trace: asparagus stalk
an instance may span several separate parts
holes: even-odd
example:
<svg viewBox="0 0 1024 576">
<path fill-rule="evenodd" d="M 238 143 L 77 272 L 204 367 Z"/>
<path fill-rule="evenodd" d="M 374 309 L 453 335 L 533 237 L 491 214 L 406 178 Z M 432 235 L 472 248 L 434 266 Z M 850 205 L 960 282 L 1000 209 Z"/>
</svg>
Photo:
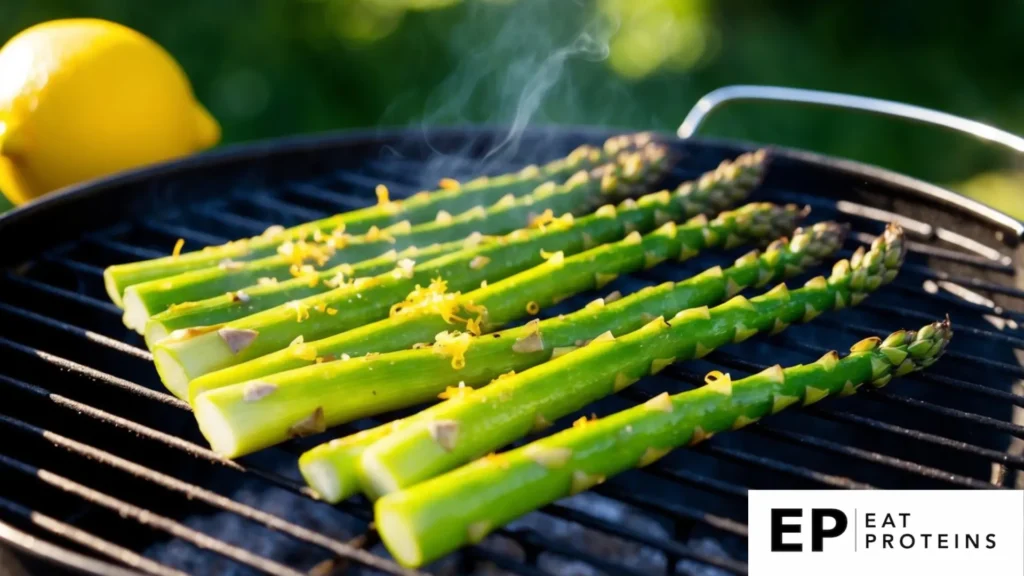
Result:
<svg viewBox="0 0 1024 576">
<path fill-rule="evenodd" d="M 620 136 L 609 139 L 602 149 L 584 145 L 576 149 L 567 156 L 540 167 L 530 165 L 519 171 L 491 178 L 483 177 L 455 186 L 446 186 L 432 192 L 418 194 L 404 200 L 382 201 L 378 205 L 348 212 L 283 230 L 273 229 L 263 235 L 173 257 L 168 257 L 108 267 L 104 274 L 107 291 L 113 302 L 119 306 L 125 289 L 134 284 L 171 276 L 188 271 L 215 266 L 224 259 L 241 261 L 254 259 L 273 254 L 283 241 L 304 239 L 315 231 L 330 232 L 342 228 L 353 234 L 365 233 L 375 226 L 381 229 L 405 220 L 415 224 L 433 220 L 439 211 L 459 213 L 478 205 L 492 204 L 508 193 L 517 196 L 529 193 L 537 186 L 549 180 L 561 180 L 582 169 L 588 169 L 604 162 L 622 150 L 644 145 L 651 140 L 647 133 L 631 136 Z"/>
<path fill-rule="evenodd" d="M 411 267 L 397 268 L 392 272 L 356 281 L 324 293 L 286 304 L 226 324 L 175 331 L 153 347 L 154 360 L 164 384 L 179 397 L 187 397 L 188 382 L 201 375 L 232 366 L 287 347 L 298 338 L 315 340 L 386 317 L 391 304 L 400 301 L 417 286 L 443 282 L 455 290 L 463 290 L 513 274 L 541 263 L 543 251 L 580 252 L 590 242 L 602 243 L 622 238 L 631 230 L 651 230 L 659 217 L 686 210 L 686 202 L 674 202 L 671 194 L 664 191 L 642 197 L 640 201 L 627 200 L 618 207 L 608 205 L 581 219 L 560 218 L 538 228 L 519 230 L 492 243 L 462 250 Z M 649 180 L 649 172 L 662 170 L 660 162 L 612 166 L 616 171 L 603 175 L 600 186 L 610 194 L 616 189 Z M 581 173 L 582 178 L 590 178 L 589 173 Z"/>
<path fill-rule="evenodd" d="M 247 262 L 230 262 L 128 287 L 123 294 L 125 324 L 141 333 L 150 317 L 176 304 L 190 303 L 254 285 L 263 277 L 281 281 L 298 275 L 311 284 L 319 281 L 318 269 L 374 258 L 391 250 L 453 241 L 477 234 L 503 234 L 529 225 L 543 214 L 586 214 L 609 199 L 609 194 L 621 197 L 642 191 L 647 182 L 642 180 L 613 187 L 601 187 L 603 175 L 619 172 L 643 171 L 650 179 L 658 178 L 662 172 L 657 169 L 642 169 L 644 165 L 665 166 L 666 149 L 662 145 L 651 143 L 636 151 L 622 152 L 609 163 L 593 168 L 590 175 L 582 171 L 561 186 L 551 182 L 538 186 L 533 193 L 517 198 L 509 194 L 488 208 L 478 207 L 457 216 L 444 218 L 414 226 L 404 222 L 387 229 L 353 237 L 342 235 L 321 236 L 319 242 L 286 242 L 277 248 L 279 253 Z"/>
<path fill-rule="evenodd" d="M 480 390 L 429 408 L 404 426 L 370 446 L 360 457 L 360 470 L 364 491 L 371 495 L 385 494 L 430 479 L 525 435 L 540 422 L 550 422 L 608 394 L 624 388 L 648 373 L 656 373 L 674 361 L 698 358 L 723 345 L 744 340 L 761 331 L 780 331 L 793 322 L 811 320 L 825 310 L 858 303 L 868 294 L 894 278 L 906 252 L 901 228 L 892 223 L 866 253 L 861 247 L 851 260 L 838 262 L 828 280 L 818 276 L 799 289 L 790 291 L 784 283 L 763 295 L 750 299 L 739 295 L 714 309 L 692 308 L 679 313 L 667 322 L 661 316 L 636 331 L 616 339 L 612 334 L 599 336 L 586 346 L 524 372 L 496 382 Z"/>
<path fill-rule="evenodd" d="M 411 320 L 397 335 L 391 330 L 388 335 L 394 337 L 393 341 L 373 335 L 391 324 L 387 322 L 348 330 L 322 340 L 305 342 L 299 355 L 294 350 L 286 349 L 196 378 L 190 386 L 190 398 L 203 391 L 309 365 L 321 358 L 334 358 L 395 350 L 433 339 L 435 334 L 450 327 L 436 315 L 431 319 L 428 306 L 410 310 L 405 320 Z M 743 155 L 733 163 L 724 163 L 716 171 L 708 173 L 696 184 L 683 184 L 660 210 L 660 218 L 673 220 L 684 215 L 717 211 L 747 196 L 751 187 L 758 181 L 764 164 L 763 153 Z M 749 214 L 740 215 L 741 223 L 733 221 L 709 228 L 705 236 L 703 221 L 685 227 L 681 235 L 668 241 L 672 245 L 683 242 L 694 249 L 710 243 L 735 243 L 739 238 L 755 236 L 764 237 L 766 229 L 778 230 L 791 228 L 796 215 L 793 209 L 780 211 L 766 208 L 766 213 L 753 208 L 755 219 Z M 525 276 L 541 289 L 551 290 L 551 286 L 543 277 L 549 275 L 555 265 L 565 268 L 564 256 L 558 256 L 559 262 L 553 259 Z M 464 312 L 453 307 L 460 304 L 444 294 L 424 294 L 430 291 L 416 290 L 410 296 L 418 298 L 428 295 L 433 303 L 446 305 L 445 320 L 450 321 Z M 610 275 L 598 277 L 598 271 L 592 271 L 575 281 L 596 282 L 607 279 Z M 492 267 L 489 256 L 470 260 L 470 266 Z M 505 307 L 518 314 L 526 311 L 527 303 L 520 299 L 519 304 Z M 668 193 L 659 193 L 637 203 L 644 204 L 653 198 L 665 199 Z M 500 298 L 515 299 L 518 293 L 505 290 Z M 461 303 L 467 308 L 471 307 L 480 314 L 480 306 L 471 306 L 465 300 Z M 655 237 L 651 242 L 662 245 L 666 242 Z M 586 267 L 588 259 L 582 258 L 580 265 Z M 571 275 L 560 272 L 559 277 L 564 278 Z M 486 288 L 484 292 L 492 292 L 494 288 Z M 460 320 L 465 324 L 469 317 Z M 626 202 L 631 209 L 636 207 Z"/>
<path fill-rule="evenodd" d="M 619 472 L 648 465 L 680 446 L 698 444 L 716 433 L 739 429 L 798 402 L 806 406 L 830 396 L 848 396 L 866 383 L 873 387 L 883 387 L 893 378 L 929 367 L 942 355 L 952 335 L 948 319 L 922 327 L 919 331 L 897 331 L 883 340 L 874 336 L 855 344 L 844 359 L 833 350 L 814 363 L 786 368 L 776 365 L 750 377 L 734 381 L 718 371 L 707 374 L 704 387 L 670 396 L 665 392 L 643 404 L 596 421 L 589 421 L 511 451 L 482 459 L 411 488 L 382 497 L 375 505 L 375 521 L 384 543 L 402 565 L 419 566 L 464 545 L 478 542 L 491 530 L 555 500 L 579 492 Z"/>
<path fill-rule="evenodd" d="M 228 457 L 236 457 L 288 439 L 291 426 L 319 410 L 323 413 L 325 427 L 431 400 L 451 385 L 478 386 L 508 370 L 521 371 L 549 359 L 556 345 L 563 351 L 607 331 L 622 335 L 642 326 L 653 308 L 659 314 L 719 302 L 746 287 L 764 283 L 801 271 L 840 247 L 845 229 L 834 223 L 819 223 L 807 231 L 797 231 L 793 242 L 775 241 L 763 255 L 752 251 L 724 271 L 717 267 L 661 291 L 649 290 L 603 306 L 603 301 L 568 316 L 546 320 L 535 328 L 544 335 L 535 352 L 524 353 L 516 344 L 517 337 L 527 336 L 534 328 L 518 328 L 498 333 L 498 337 L 464 338 L 461 364 L 447 354 L 443 346 L 372 357 L 362 361 L 345 361 L 322 364 L 265 377 L 255 382 L 238 384 L 200 394 L 193 402 L 196 418 L 215 451 Z M 307 455 L 299 462 L 304 471 L 307 463 L 318 458 Z M 252 390 L 258 388 L 268 392 L 254 401 Z M 327 498 L 336 502 L 339 490 L 327 490 Z M 657 298 L 661 306 L 646 301 Z"/>
<path fill-rule="evenodd" d="M 295 300 L 322 293 L 347 280 L 378 275 L 393 269 L 403 260 L 419 259 L 425 261 L 492 239 L 482 236 L 472 236 L 463 240 L 432 245 L 423 248 L 411 247 L 400 252 L 392 250 L 380 256 L 354 264 L 342 264 L 318 273 L 316 283 L 303 276 L 280 282 L 267 282 L 215 297 L 175 306 L 150 318 L 145 327 L 145 336 L 147 344 L 150 348 L 173 331 L 179 329 L 225 323 Z"/>
</svg>

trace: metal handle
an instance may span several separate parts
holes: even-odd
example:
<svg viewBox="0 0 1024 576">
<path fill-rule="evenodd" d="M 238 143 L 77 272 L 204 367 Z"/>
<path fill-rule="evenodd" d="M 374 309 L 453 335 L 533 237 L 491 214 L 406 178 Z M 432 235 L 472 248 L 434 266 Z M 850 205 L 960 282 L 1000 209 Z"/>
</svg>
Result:
<svg viewBox="0 0 1024 576">
<path fill-rule="evenodd" d="M 710 113 L 728 102 L 746 100 L 777 101 L 816 105 L 835 108 L 860 110 L 886 116 L 903 118 L 971 135 L 987 141 L 996 143 L 1024 154 L 1024 138 L 989 125 L 950 114 L 912 105 L 873 98 L 821 91 L 770 86 L 746 85 L 735 85 L 717 89 L 707 94 L 696 103 L 677 130 L 679 138 L 690 138 Z"/>
</svg>

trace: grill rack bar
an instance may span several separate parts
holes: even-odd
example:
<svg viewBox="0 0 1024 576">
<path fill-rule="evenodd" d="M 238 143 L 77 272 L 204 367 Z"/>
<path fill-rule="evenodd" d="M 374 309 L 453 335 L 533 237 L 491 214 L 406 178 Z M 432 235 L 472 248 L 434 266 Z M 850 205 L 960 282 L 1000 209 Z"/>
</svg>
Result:
<svg viewBox="0 0 1024 576">
<path fill-rule="evenodd" d="M 0 336 L 0 350 L 7 349 L 25 355 L 32 356 L 64 371 L 71 372 L 98 383 L 111 385 L 141 397 L 174 407 L 187 412 L 191 412 L 191 407 L 185 402 L 167 394 L 163 394 L 135 383 L 43 351 L 35 348 L 19 344 Z"/>
<path fill-rule="evenodd" d="M 125 548 L 102 539 L 90 533 L 46 515 L 32 510 L 0 496 L 0 508 L 52 534 L 60 537 L 117 561 L 131 568 L 158 576 L 187 576 L 185 573 L 156 562 Z"/>
<path fill-rule="evenodd" d="M 53 432 L 0 414 L 0 423 L 41 437 L 58 447 L 170 490 L 181 493 L 190 500 L 200 501 L 215 508 L 235 514 L 252 522 L 262 524 L 276 531 L 327 550 L 341 557 L 357 561 L 361 564 L 390 574 L 412 576 L 420 573 L 413 570 L 402 569 L 393 563 L 365 551 L 353 548 L 345 543 L 297 525 L 253 507 L 245 505 L 213 492 L 127 460 Z"/>
<path fill-rule="evenodd" d="M 153 356 L 149 351 L 122 342 L 98 333 L 94 332 L 27 310 L 11 306 L 0 301 L 0 311 L 10 314 L 76 337 L 87 340 L 120 353 L 149 363 L 153 362 Z"/>
<path fill-rule="evenodd" d="M 40 556 L 60 561 L 72 567 L 81 572 L 101 576 L 137 576 L 138 573 L 108 563 L 102 560 L 61 547 L 17 529 L 0 520 L 0 539 L 10 542 Z"/>
<path fill-rule="evenodd" d="M 892 432 L 898 435 L 909 436 L 917 440 L 948 447 L 971 453 L 981 458 L 1020 470 L 1024 470 L 1024 456 L 993 450 L 963 442 L 954 441 L 944 437 L 882 422 L 882 421 L 854 414 L 821 407 L 807 407 L 811 413 L 833 420 L 864 425 L 866 427 L 876 430 L 882 430 Z"/>
<path fill-rule="evenodd" d="M 159 530 L 201 548 L 208 549 L 228 558 L 270 574 L 285 576 L 302 576 L 302 573 L 281 564 L 197 531 L 169 518 L 155 514 L 145 509 L 108 495 L 45 469 L 41 469 L 13 458 L 0 454 L 0 466 L 23 475 L 35 478 L 44 484 L 63 492 L 77 496 L 88 502 L 110 510 L 125 518 L 129 518 L 144 526 Z M 0 422 L 7 423 L 9 418 L 0 415 Z"/>
</svg>

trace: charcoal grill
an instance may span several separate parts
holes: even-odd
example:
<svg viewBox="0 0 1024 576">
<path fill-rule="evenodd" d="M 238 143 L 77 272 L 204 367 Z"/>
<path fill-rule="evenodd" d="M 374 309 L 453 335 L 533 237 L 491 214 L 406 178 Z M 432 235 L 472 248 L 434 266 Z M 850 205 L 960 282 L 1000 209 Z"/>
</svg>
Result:
<svg viewBox="0 0 1024 576">
<path fill-rule="evenodd" d="M 283 140 L 234 148 L 86 184 L 0 217 L 0 538 L 28 570 L 172 574 L 178 571 L 214 573 L 402 573 L 387 557 L 373 531 L 369 504 L 358 497 L 335 507 L 313 500 L 294 472 L 297 453 L 313 444 L 387 419 L 367 420 L 231 462 L 207 451 L 185 404 L 164 392 L 139 337 L 122 326 L 119 311 L 105 299 L 101 272 L 106 265 L 165 255 L 179 237 L 192 249 L 370 204 L 373 185 L 384 181 L 396 196 L 410 194 L 443 176 L 466 177 L 509 170 L 566 153 L 580 143 L 597 143 L 613 133 L 607 129 L 539 128 L 526 130 L 514 151 L 499 147 L 506 133 L 492 128 L 442 128 L 425 131 L 379 131 Z M 833 313 L 774 337 L 751 340 L 655 376 L 586 410 L 603 415 L 663 392 L 698 386 L 706 370 L 719 369 L 739 377 L 776 362 L 805 362 L 860 338 L 919 326 L 949 312 L 959 335 L 937 368 L 873 392 L 782 415 L 673 455 L 646 469 L 622 474 L 588 494 L 547 507 L 429 568 L 440 573 L 484 571 L 519 573 L 695 574 L 746 573 L 746 490 L 780 488 L 1021 488 L 1024 392 L 1021 388 L 1024 309 L 1022 223 L 946 190 L 885 170 L 796 150 L 774 149 L 771 169 L 757 199 L 812 205 L 812 220 L 839 219 L 853 226 L 843 257 L 897 219 L 914 241 L 900 279 L 856 308 Z M 754 145 L 689 138 L 705 114 L 722 102 L 759 97 L 849 106 L 954 127 L 1024 151 L 1020 138 L 969 121 L 880 101 L 781 89 L 733 87 L 702 99 L 671 142 L 682 160 L 664 184 L 671 187 Z M 735 255 L 716 254 L 618 279 L 608 290 L 632 291 L 656 282 L 684 277 Z M 556 314 L 593 298 L 591 293 L 545 313 Z"/>
</svg>

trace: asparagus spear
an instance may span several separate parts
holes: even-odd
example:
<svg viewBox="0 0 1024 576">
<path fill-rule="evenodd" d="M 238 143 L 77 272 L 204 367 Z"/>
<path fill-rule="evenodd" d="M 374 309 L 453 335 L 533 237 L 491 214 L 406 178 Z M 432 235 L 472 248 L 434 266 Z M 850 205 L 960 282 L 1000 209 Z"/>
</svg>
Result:
<svg viewBox="0 0 1024 576">
<path fill-rule="evenodd" d="M 576 149 L 567 156 L 540 167 L 531 165 L 517 172 L 490 178 L 482 177 L 461 185 L 443 187 L 432 192 L 418 194 L 404 200 L 382 201 L 378 205 L 348 212 L 283 230 L 274 228 L 263 235 L 177 256 L 112 266 L 104 272 L 105 284 L 112 301 L 120 307 L 122 294 L 128 286 L 181 273 L 186 271 L 215 266 L 224 259 L 249 260 L 273 254 L 282 241 L 304 239 L 316 230 L 327 233 L 342 228 L 354 234 L 364 233 L 374 226 L 386 227 L 405 220 L 415 224 L 433 220 L 439 211 L 463 212 L 475 206 L 492 204 L 506 194 L 520 195 L 528 193 L 543 182 L 564 179 L 577 171 L 598 165 L 622 150 L 644 145 L 651 140 L 647 133 L 631 136 L 617 136 L 605 142 L 603 149 L 585 145 Z"/>
<path fill-rule="evenodd" d="M 457 251 L 491 239 L 481 236 L 472 236 L 463 240 L 432 245 L 423 248 L 411 247 L 400 252 L 390 251 L 380 256 L 354 264 L 342 264 L 318 273 L 316 283 L 303 276 L 280 282 L 267 282 L 215 297 L 175 306 L 150 318 L 146 323 L 145 334 L 147 345 L 151 347 L 171 332 L 178 329 L 225 323 L 292 301 L 328 291 L 346 280 L 377 275 L 394 269 L 399 261 L 416 259 L 427 260 Z"/>
<path fill-rule="evenodd" d="M 462 290 L 505 277 L 543 262 L 544 250 L 572 254 L 597 244 L 623 238 L 629 231 L 649 231 L 661 220 L 673 220 L 705 210 L 709 203 L 691 199 L 701 195 L 693 190 L 721 189 L 729 192 L 715 193 L 716 198 L 727 197 L 746 185 L 736 185 L 737 180 L 745 182 L 752 171 L 760 174 L 760 169 L 743 164 L 727 166 L 707 179 L 708 184 L 683 185 L 674 194 L 664 191 L 621 203 L 618 208 L 607 204 L 590 215 L 577 220 L 561 218 L 540 229 L 517 231 L 491 244 L 463 250 L 411 267 L 375 277 L 247 317 L 224 325 L 175 331 L 153 348 L 158 371 L 167 387 L 182 397 L 188 393 L 188 382 L 204 374 L 230 367 L 284 348 L 300 336 L 312 341 L 386 317 L 391 304 L 400 301 L 416 287 L 445 282 L 453 290 Z M 644 169 L 637 172 L 620 170 L 617 176 L 602 179 L 602 187 L 611 188 L 646 180 Z M 756 153 L 749 164 L 761 166 Z M 659 169 L 654 165 L 643 168 Z"/>
<path fill-rule="evenodd" d="M 669 283 L 670 290 L 648 290 L 604 306 L 602 301 L 575 313 L 541 322 L 535 329 L 545 335 L 536 352 L 524 353 L 516 345 L 517 337 L 528 336 L 534 328 L 518 328 L 498 333 L 499 337 L 464 338 L 463 364 L 453 362 L 442 346 L 371 357 L 363 361 L 351 360 L 318 365 L 264 377 L 254 383 L 238 384 L 200 394 L 194 401 L 195 416 L 215 451 L 228 457 L 236 457 L 288 439 L 290 427 L 318 410 L 323 411 L 325 427 L 431 400 L 451 385 L 478 386 L 508 370 L 523 370 L 548 360 L 556 346 L 565 351 L 608 330 L 620 335 L 641 327 L 652 310 L 659 315 L 697 306 L 717 303 L 745 287 L 764 283 L 801 271 L 840 247 L 845 229 L 836 223 L 819 223 L 806 231 L 798 230 L 792 243 L 777 240 L 763 255 L 752 251 L 724 271 L 717 267 L 674 285 Z M 306 456 L 299 462 L 302 468 L 322 466 L 330 456 Z M 257 401 L 252 398 L 254 388 L 268 391 Z M 326 496 L 334 502 L 339 498 L 338 490 L 328 490 Z"/>
<path fill-rule="evenodd" d="M 641 171 L 651 179 L 659 178 L 660 169 L 642 169 L 646 166 L 665 167 L 666 147 L 651 142 L 637 151 L 621 152 L 609 163 L 593 168 L 589 176 L 584 172 L 578 173 L 561 186 L 551 181 L 537 187 L 533 193 L 517 198 L 509 194 L 488 208 L 480 206 L 455 217 L 448 217 L 415 226 L 405 222 L 387 229 L 353 237 L 338 235 L 321 236 L 319 242 L 289 241 L 278 247 L 278 253 L 248 262 L 230 262 L 130 286 L 123 293 L 125 325 L 142 333 L 148 318 L 176 304 L 189 303 L 253 285 L 261 278 L 280 280 L 301 275 L 310 285 L 319 281 L 318 269 L 374 258 L 390 250 L 453 241 L 475 234 L 503 234 L 529 225 L 543 214 L 585 214 L 610 199 L 609 194 L 621 197 L 641 192 L 647 182 L 641 180 L 628 185 L 601 187 L 602 176 L 619 172 Z"/>
<path fill-rule="evenodd" d="M 661 316 L 636 331 L 616 339 L 612 334 L 599 336 L 582 348 L 460 398 L 454 398 L 424 411 L 407 425 L 370 446 L 361 456 L 360 470 L 364 491 L 372 495 L 386 494 L 434 477 L 527 434 L 539 422 L 550 422 L 612 392 L 624 388 L 648 373 L 656 373 L 674 361 L 702 357 L 713 349 L 735 341 L 742 341 L 761 331 L 780 331 L 794 321 L 808 321 L 829 309 L 859 303 L 866 295 L 895 278 L 906 251 L 901 228 L 892 223 L 866 254 L 861 247 L 850 261 L 838 261 L 829 279 L 815 277 L 802 288 L 790 291 L 784 283 L 763 295 L 750 299 L 739 295 L 714 309 L 694 308 L 681 312 L 667 322 Z"/>
<path fill-rule="evenodd" d="M 419 329 L 405 333 L 398 335 L 394 342 L 385 342 L 379 337 L 363 338 L 371 335 L 382 326 L 377 324 L 352 329 L 319 341 L 305 342 L 297 355 L 293 349 L 286 349 L 199 377 L 190 386 L 190 399 L 200 391 L 210 389 L 312 364 L 316 359 L 394 350 L 411 346 L 417 342 L 433 339 L 435 334 L 449 327 L 445 324 L 437 325 L 438 316 L 432 319 L 419 314 L 410 314 L 409 318 L 422 320 Z M 725 163 L 716 170 L 707 174 L 695 185 L 684 183 L 660 210 L 660 218 L 673 219 L 685 215 L 713 212 L 744 198 L 758 180 L 764 164 L 764 154 L 756 153 L 742 156 L 732 163 Z M 765 228 L 783 229 L 785 223 L 793 221 L 794 211 L 790 209 L 778 215 L 778 220 L 760 218 L 747 222 L 744 216 L 741 230 L 733 222 L 726 227 L 711 228 L 705 237 L 703 222 L 685 228 L 681 236 L 671 242 L 685 242 L 694 249 L 707 243 L 733 242 L 744 236 L 762 236 Z M 429 294 L 429 290 L 415 290 L 412 297 L 430 296 L 432 300 L 446 301 L 447 295 Z M 489 260 L 492 256 L 474 257 L 469 263 L 488 268 L 494 265 Z M 449 320 L 458 315 L 451 305 L 457 302 L 447 301 L 448 313 L 445 318 Z M 598 282 L 597 272 L 592 272 L 577 280 Z M 545 276 L 555 262 L 550 260 L 547 267 L 537 268 L 535 273 Z M 525 311 L 526 303 L 521 301 L 511 308 Z M 643 204 L 652 198 L 664 198 L 668 193 L 660 193 L 638 203 Z M 537 279 L 538 285 L 545 286 L 545 279 Z M 506 296 L 514 300 L 516 292 Z M 473 307 L 479 315 L 480 307 Z"/>
<path fill-rule="evenodd" d="M 795 403 L 810 405 L 830 395 L 848 396 L 866 383 L 874 387 L 884 387 L 892 378 L 929 367 L 941 356 L 952 335 L 948 319 L 922 327 L 920 331 L 897 331 L 883 340 L 874 336 L 855 344 L 844 359 L 833 350 L 814 363 L 786 368 L 776 365 L 750 377 L 734 381 L 718 371 L 707 374 L 704 387 L 670 396 L 665 392 L 643 404 L 596 421 L 589 421 L 508 452 L 485 458 L 411 488 L 382 497 L 375 505 L 375 521 L 384 543 L 402 565 L 419 566 L 464 545 L 478 542 L 491 530 L 555 500 L 579 492 L 608 477 L 633 468 L 647 466 L 677 447 L 699 443 L 718 433 L 738 429 Z"/>
</svg>

